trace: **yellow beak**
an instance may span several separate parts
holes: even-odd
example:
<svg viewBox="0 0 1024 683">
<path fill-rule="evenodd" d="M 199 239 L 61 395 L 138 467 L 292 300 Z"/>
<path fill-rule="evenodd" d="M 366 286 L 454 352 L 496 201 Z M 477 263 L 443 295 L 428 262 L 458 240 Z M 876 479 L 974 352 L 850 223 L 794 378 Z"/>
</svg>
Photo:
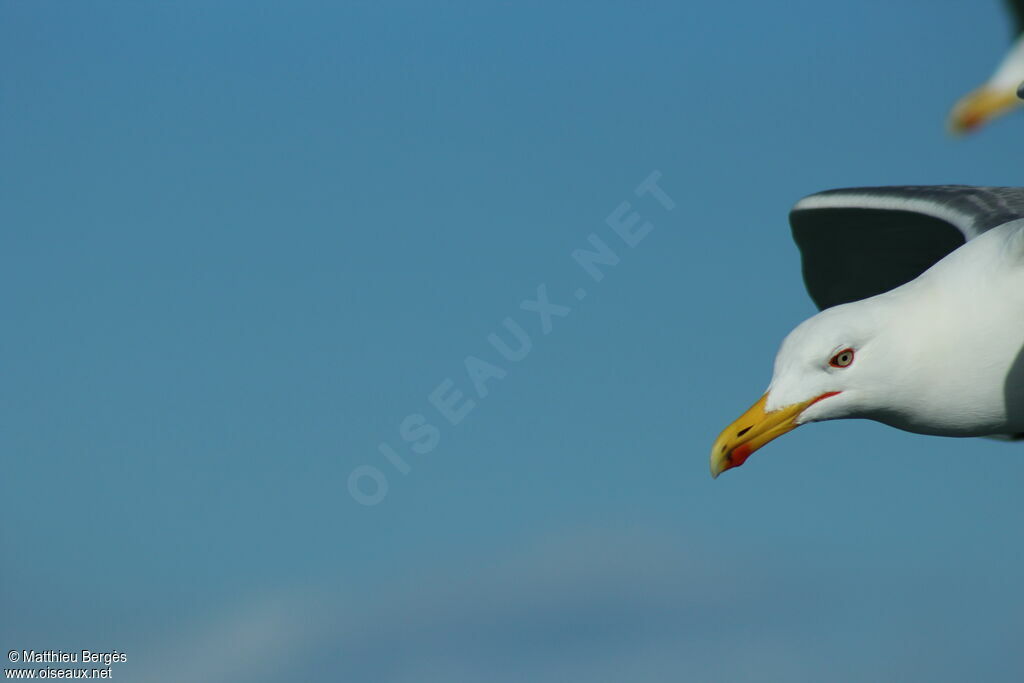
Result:
<svg viewBox="0 0 1024 683">
<path fill-rule="evenodd" d="M 969 133 L 984 124 L 1021 104 L 1016 92 L 1012 88 L 996 89 L 987 86 L 983 86 L 960 99 L 954 106 L 949 117 L 948 126 L 951 133 L 956 134 Z"/>
<path fill-rule="evenodd" d="M 769 412 L 764 412 L 768 394 L 764 395 L 739 418 L 723 431 L 716 440 L 711 450 L 710 467 L 714 479 L 725 470 L 742 465 L 752 453 L 774 439 L 798 427 L 796 420 L 807 407 L 839 392 L 828 392 L 812 399 L 791 405 Z"/>
</svg>

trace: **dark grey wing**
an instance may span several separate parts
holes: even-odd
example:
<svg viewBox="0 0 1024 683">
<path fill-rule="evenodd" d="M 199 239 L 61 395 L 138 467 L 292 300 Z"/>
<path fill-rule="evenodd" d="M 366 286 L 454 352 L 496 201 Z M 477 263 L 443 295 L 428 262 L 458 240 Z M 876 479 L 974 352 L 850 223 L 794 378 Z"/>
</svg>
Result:
<svg viewBox="0 0 1024 683">
<path fill-rule="evenodd" d="M 1014 37 L 1024 33 L 1024 0 L 1006 0 L 1005 3 L 1008 11 L 1011 15 L 1014 26 Z"/>
<path fill-rule="evenodd" d="M 804 281 L 811 297 L 820 309 L 873 296 L 910 281 L 962 244 L 989 229 L 1024 216 L 1024 188 L 953 186 L 903 186 L 828 190 L 799 200 L 790 213 L 792 233 L 802 255 Z"/>
</svg>

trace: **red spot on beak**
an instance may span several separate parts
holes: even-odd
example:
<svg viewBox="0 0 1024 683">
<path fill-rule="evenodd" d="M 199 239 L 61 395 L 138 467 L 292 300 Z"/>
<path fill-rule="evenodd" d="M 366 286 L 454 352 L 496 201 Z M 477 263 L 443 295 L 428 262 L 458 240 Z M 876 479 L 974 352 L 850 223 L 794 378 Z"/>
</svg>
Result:
<svg viewBox="0 0 1024 683">
<path fill-rule="evenodd" d="M 729 463 L 730 467 L 738 467 L 742 465 L 750 455 L 752 451 L 749 444 L 742 444 L 730 452 Z"/>
<path fill-rule="evenodd" d="M 981 114 L 975 113 L 969 113 L 962 117 L 959 123 L 962 130 L 967 131 L 972 131 L 981 126 L 984 122 L 984 118 Z"/>
</svg>

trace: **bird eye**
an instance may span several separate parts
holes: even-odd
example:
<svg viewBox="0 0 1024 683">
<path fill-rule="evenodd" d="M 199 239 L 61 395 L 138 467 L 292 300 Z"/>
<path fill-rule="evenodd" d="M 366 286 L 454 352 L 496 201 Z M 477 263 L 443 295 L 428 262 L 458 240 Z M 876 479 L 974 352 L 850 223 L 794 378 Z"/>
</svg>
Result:
<svg viewBox="0 0 1024 683">
<path fill-rule="evenodd" d="M 832 367 L 841 368 L 845 368 L 852 364 L 854 357 L 854 350 L 851 348 L 847 348 L 835 354 L 830 360 L 829 363 Z"/>
</svg>

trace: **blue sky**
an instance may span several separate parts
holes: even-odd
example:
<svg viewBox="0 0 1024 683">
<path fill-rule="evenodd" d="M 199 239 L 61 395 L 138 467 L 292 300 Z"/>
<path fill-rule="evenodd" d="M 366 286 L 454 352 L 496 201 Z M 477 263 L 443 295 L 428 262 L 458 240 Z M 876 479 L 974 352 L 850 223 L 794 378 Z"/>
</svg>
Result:
<svg viewBox="0 0 1024 683">
<path fill-rule="evenodd" d="M 830 422 L 795 431 L 715 482 L 708 475 L 708 447 L 718 432 L 762 393 L 780 339 L 812 311 L 785 216 L 799 197 L 830 187 L 917 183 L 1020 184 L 1020 113 L 960 141 L 943 132 L 949 105 L 988 76 L 1009 43 L 1000 2 L 859 3 L 561 3 L 4 3 L 0 6 L 1 278 L 4 300 L 0 505 L 0 639 L 7 648 L 122 650 L 130 659 L 113 670 L 122 680 L 613 681 L 1020 681 L 1024 559 L 1017 549 L 1024 461 L 1014 444 L 920 437 L 867 422 Z M 530 336 L 530 351 L 518 362 L 504 360 L 486 340 L 509 317 Z M 428 398 L 445 379 L 477 404 L 457 426 L 445 421 Z M 375 466 L 389 483 L 378 505 L 359 505 L 348 492 L 351 471 Z M 596 283 L 571 256 L 596 235 L 620 258 Z M 631 248 L 606 223 L 624 202 L 653 227 Z M 418 414 L 438 429 L 429 453 L 414 453 L 399 435 L 403 419 Z M 541 315 L 522 308 L 541 288 L 562 309 L 545 335 Z M 470 355 L 492 374 L 481 399 L 464 367 Z M 674 208 L 634 189 L 655 171 Z M 409 467 L 403 475 L 377 448 L 389 443 Z"/>
</svg>

